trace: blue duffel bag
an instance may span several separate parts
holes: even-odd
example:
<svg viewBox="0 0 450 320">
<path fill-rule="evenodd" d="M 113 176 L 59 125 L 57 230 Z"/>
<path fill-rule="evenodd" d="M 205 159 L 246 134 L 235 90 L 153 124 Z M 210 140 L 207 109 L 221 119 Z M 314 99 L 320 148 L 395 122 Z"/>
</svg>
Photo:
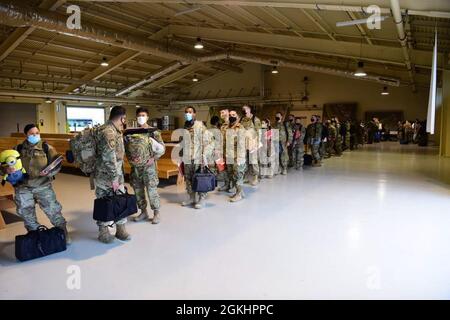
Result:
<svg viewBox="0 0 450 320">
<path fill-rule="evenodd" d="M 199 168 L 196 173 L 194 173 L 192 180 L 192 190 L 195 192 L 199 192 L 204 193 L 212 191 L 214 191 L 217 185 L 216 177 L 215 176 L 207 166 L 202 167 L 204 168 Z"/>
</svg>

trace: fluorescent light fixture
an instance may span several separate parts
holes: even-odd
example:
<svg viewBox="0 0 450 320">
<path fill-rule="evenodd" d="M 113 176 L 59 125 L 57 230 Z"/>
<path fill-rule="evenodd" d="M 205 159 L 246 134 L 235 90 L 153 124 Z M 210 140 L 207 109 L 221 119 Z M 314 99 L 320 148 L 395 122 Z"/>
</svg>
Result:
<svg viewBox="0 0 450 320">
<path fill-rule="evenodd" d="M 383 92 L 382 90 L 381 95 L 387 96 L 388 94 L 389 96 L 388 88 L 386 85 L 383 89 Z"/>
<path fill-rule="evenodd" d="M 361 61 L 358 62 L 358 67 L 355 72 L 354 75 L 354 76 L 359 77 L 363 77 L 367 76 L 367 74 L 364 69 L 364 63 Z"/>
<path fill-rule="evenodd" d="M 350 20 L 349 21 L 337 22 L 336 25 L 338 27 L 352 26 L 354 25 L 367 24 L 369 19 L 367 17 L 366 19 Z M 387 16 L 378 16 L 380 17 L 376 17 L 372 18 L 371 22 L 381 22 L 388 18 Z"/>
<path fill-rule="evenodd" d="M 199 49 L 199 50 L 204 48 L 202 41 L 200 37 L 197 37 L 197 40 L 194 46 L 195 49 Z"/>
<path fill-rule="evenodd" d="M 140 108 L 140 105 L 136 105 L 136 108 Z"/>
<path fill-rule="evenodd" d="M 279 72 L 276 66 L 273 66 L 271 73 L 274 74 L 278 74 Z"/>
<path fill-rule="evenodd" d="M 101 66 L 106 67 L 110 65 L 108 63 L 106 57 L 103 57 L 101 64 Z"/>
</svg>

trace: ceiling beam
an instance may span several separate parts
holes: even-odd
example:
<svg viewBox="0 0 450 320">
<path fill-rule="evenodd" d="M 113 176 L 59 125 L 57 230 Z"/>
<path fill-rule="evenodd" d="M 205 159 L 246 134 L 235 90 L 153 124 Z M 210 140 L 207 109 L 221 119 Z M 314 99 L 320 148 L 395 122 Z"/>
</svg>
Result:
<svg viewBox="0 0 450 320">
<path fill-rule="evenodd" d="M 144 87 L 144 89 L 151 89 L 160 88 L 164 86 L 174 82 L 185 77 L 186 76 L 197 71 L 197 70 L 201 69 L 201 65 L 199 64 L 193 64 L 188 66 L 187 66 L 182 69 L 175 72 L 169 75 L 159 79 L 152 82 L 147 86 Z"/>
<path fill-rule="evenodd" d="M 268 33 L 273 33 L 272 31 L 265 27 L 266 23 L 257 17 L 253 14 L 252 14 L 245 9 L 238 6 L 231 6 L 227 8 L 244 19 L 251 23 L 255 27 L 260 28 Z"/>
<path fill-rule="evenodd" d="M 322 23 L 323 23 L 323 19 L 314 11 L 310 11 L 312 12 L 310 13 L 304 9 L 301 9 L 302 13 L 308 17 L 319 29 L 326 33 L 331 40 L 336 41 L 336 39 L 331 32 L 326 29 Z"/>
<path fill-rule="evenodd" d="M 359 31 L 363 37 L 364 37 L 368 44 L 373 45 L 373 43 L 367 33 L 363 26 L 356 24 L 355 26 Z M 358 20 L 354 12 L 347 12 L 348 15 L 352 21 L 357 20 Z"/>
<path fill-rule="evenodd" d="M 275 1 L 250 1 L 228 0 L 163 0 L 117 0 L 113 2 L 134 3 L 142 3 L 153 4 L 157 3 L 172 4 L 186 4 L 186 2 L 191 4 L 204 5 L 234 6 L 286 8 L 297 9 L 301 9 L 333 11 L 350 11 L 354 12 L 365 13 L 365 8 L 363 4 L 357 5 L 326 4 L 322 4 L 313 2 L 307 3 Z M 450 19 L 450 12 L 442 10 L 437 10 L 433 8 L 427 9 L 414 10 L 413 8 L 405 8 L 403 13 L 407 12 L 411 15 L 415 15 Z M 111 0 L 76 0 L 79 2 L 111 2 Z M 381 7 L 381 14 L 391 14 L 391 8 Z M 373 2 L 366 1 L 366 6 L 369 6 Z M 421 5 L 426 2 L 422 1 Z M 429 3 L 434 4 L 430 0 Z"/>
<path fill-rule="evenodd" d="M 32 32 L 36 30 L 36 27 L 32 26 L 33 27 L 20 27 L 14 30 L 11 34 L 0 46 L 0 62 L 2 61 L 23 42 Z M 55 11 L 59 7 L 67 1 L 65 0 L 44 0 L 38 7 L 42 9 L 47 9 L 51 11 Z"/>
<path fill-rule="evenodd" d="M 262 7 L 261 10 L 262 10 L 267 14 L 284 26 L 288 28 L 286 29 L 292 32 L 293 32 L 300 37 L 303 38 L 303 35 L 297 30 L 301 30 L 302 28 L 296 24 L 296 23 L 289 19 L 284 15 L 280 13 L 277 9 L 270 7 Z"/>
<path fill-rule="evenodd" d="M 361 57 L 361 43 L 339 41 L 333 42 L 322 39 L 304 38 L 299 42 L 297 36 L 282 35 L 276 34 L 271 35 L 255 32 L 247 32 L 232 30 L 220 30 L 212 28 L 200 28 L 184 26 L 171 26 L 171 31 L 176 35 L 194 38 L 199 31 L 204 34 L 206 40 L 218 41 L 227 43 L 254 46 L 261 48 L 272 48 L 316 54 L 349 58 L 353 58 L 355 61 L 359 59 L 383 63 L 390 63 L 398 65 L 400 63 L 404 65 L 404 59 L 402 49 L 397 47 L 376 45 L 371 46 L 363 43 L 362 48 L 364 53 Z M 431 61 L 431 53 L 426 51 L 414 50 L 415 62 L 421 65 L 430 65 Z M 327 51 L 324 51 L 325 47 Z"/>
<path fill-rule="evenodd" d="M 14 30 L 9 36 L 0 46 L 0 62 L 2 61 L 13 51 L 26 39 L 28 35 L 32 33 L 35 29 L 34 27 L 19 27 Z"/>
<path fill-rule="evenodd" d="M 82 77 L 82 80 L 87 82 L 89 81 L 96 80 L 102 77 L 112 71 L 116 69 L 124 64 L 140 55 L 142 53 L 129 50 L 123 52 L 119 55 L 108 61 L 108 67 L 99 66 L 96 69 Z M 71 92 L 80 86 L 77 84 L 72 84 L 65 88 L 63 92 Z"/>
<path fill-rule="evenodd" d="M 0 69 L 1 73 L 0 74 L 0 78 L 12 79 L 33 81 L 42 82 L 52 83 L 57 83 L 74 84 L 79 86 L 85 84 L 92 87 L 97 87 L 114 89 L 118 89 L 119 87 L 118 85 L 97 81 L 87 81 L 79 79 L 68 78 L 48 76 L 43 76 L 23 73 L 19 74 L 11 72 L 6 72 Z"/>
</svg>

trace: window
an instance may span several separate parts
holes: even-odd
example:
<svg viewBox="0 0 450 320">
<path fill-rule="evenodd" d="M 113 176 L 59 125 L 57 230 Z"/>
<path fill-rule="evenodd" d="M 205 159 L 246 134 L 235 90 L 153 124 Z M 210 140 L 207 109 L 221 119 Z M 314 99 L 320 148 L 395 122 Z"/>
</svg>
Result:
<svg viewBox="0 0 450 320">
<path fill-rule="evenodd" d="M 104 108 L 86 107 L 67 107 L 66 109 L 67 123 L 70 131 L 73 132 L 81 131 L 87 127 L 92 127 L 97 125 L 101 125 L 105 123 L 105 112 Z"/>
</svg>

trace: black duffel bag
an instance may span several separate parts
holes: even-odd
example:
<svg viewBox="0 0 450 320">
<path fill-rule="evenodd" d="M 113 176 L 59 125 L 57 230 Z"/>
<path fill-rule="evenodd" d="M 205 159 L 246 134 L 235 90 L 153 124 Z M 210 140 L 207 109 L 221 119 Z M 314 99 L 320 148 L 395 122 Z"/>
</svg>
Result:
<svg viewBox="0 0 450 320">
<path fill-rule="evenodd" d="M 214 191 L 217 185 L 216 177 L 215 176 L 207 166 L 204 166 L 197 170 L 197 172 L 193 174 L 192 181 L 192 190 L 195 192 L 199 192 L 204 193 L 212 191 Z"/>
<path fill-rule="evenodd" d="M 20 235 L 16 236 L 15 247 L 15 252 L 16 258 L 20 261 L 25 261 L 35 259 L 66 250 L 66 239 L 64 231 L 60 228 L 56 227 L 49 229 L 45 226 L 40 226 L 37 230 L 31 231 L 24 235 Z"/>
<path fill-rule="evenodd" d="M 93 219 L 97 221 L 106 222 L 112 221 L 116 222 L 138 212 L 136 196 L 128 193 L 127 188 L 125 193 L 118 191 L 115 195 L 111 196 L 107 196 L 102 198 L 95 199 L 94 204 Z"/>
</svg>

